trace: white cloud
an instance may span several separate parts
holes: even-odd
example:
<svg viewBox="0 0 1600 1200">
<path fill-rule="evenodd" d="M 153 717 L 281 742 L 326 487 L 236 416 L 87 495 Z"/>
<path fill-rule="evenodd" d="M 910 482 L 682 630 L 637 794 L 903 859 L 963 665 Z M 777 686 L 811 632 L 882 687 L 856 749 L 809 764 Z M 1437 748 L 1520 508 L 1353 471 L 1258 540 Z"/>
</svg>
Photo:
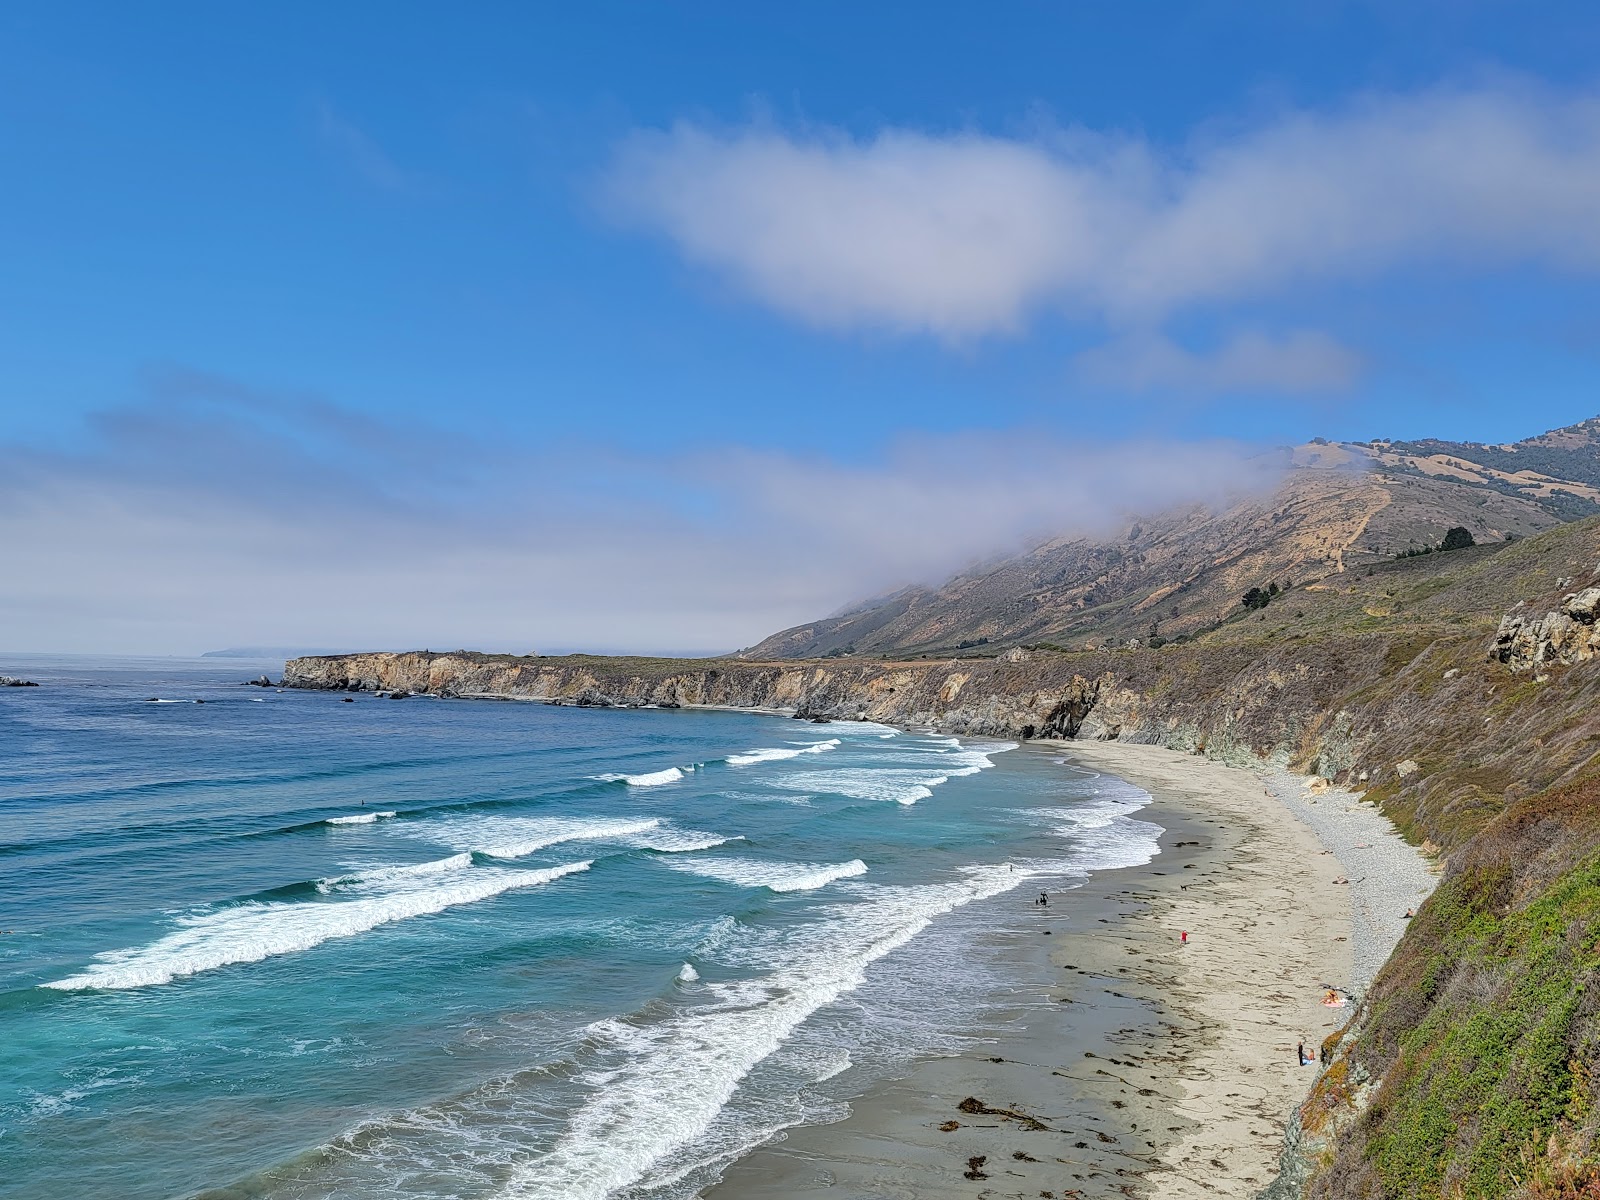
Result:
<svg viewBox="0 0 1600 1200">
<path fill-rule="evenodd" d="M 1298 393 L 1342 390 L 1354 382 L 1362 367 L 1361 357 L 1320 331 L 1299 330 L 1277 338 L 1258 331 L 1241 331 L 1208 354 L 1192 351 L 1163 336 L 1147 334 L 1129 336 L 1080 354 L 1074 364 L 1079 374 L 1090 383 L 1129 391 L 1170 390 L 1197 393 L 1255 392 Z"/>
<path fill-rule="evenodd" d="M 487 445 L 377 423 L 314 400 L 280 401 L 204 376 L 166 376 L 156 402 L 102 416 L 90 447 L 71 454 L 0 444 L 0 545 L 6 546 L 6 570 L 0 573 L 0 623 L 5 649 L 185 653 L 238 644 L 512 649 L 727 650 L 892 586 L 935 579 L 1034 535 L 1094 531 L 1133 511 L 1218 500 L 1231 490 L 1271 484 L 1274 464 L 1240 446 L 1073 442 L 1033 433 L 964 435 L 906 441 L 872 464 L 856 465 L 734 448 L 677 457 L 629 457 L 602 447 Z"/>
<path fill-rule="evenodd" d="M 1172 149 L 1141 138 L 1072 130 L 1028 140 L 890 129 L 864 139 L 829 130 L 796 134 L 761 126 L 722 132 L 683 122 L 666 131 L 637 133 L 619 147 L 605 182 L 606 203 L 623 219 L 668 236 L 686 257 L 781 312 L 823 327 L 925 332 L 953 342 L 1020 328 L 1034 310 L 1052 304 L 1129 329 L 1149 329 L 1184 306 L 1262 297 L 1302 284 L 1367 277 L 1419 261 L 1479 269 L 1528 261 L 1571 272 L 1600 269 L 1600 103 L 1590 95 L 1558 96 L 1525 87 L 1502 85 L 1404 95 L 1373 95 L 1335 111 L 1291 113 L 1254 128 Z"/>
</svg>

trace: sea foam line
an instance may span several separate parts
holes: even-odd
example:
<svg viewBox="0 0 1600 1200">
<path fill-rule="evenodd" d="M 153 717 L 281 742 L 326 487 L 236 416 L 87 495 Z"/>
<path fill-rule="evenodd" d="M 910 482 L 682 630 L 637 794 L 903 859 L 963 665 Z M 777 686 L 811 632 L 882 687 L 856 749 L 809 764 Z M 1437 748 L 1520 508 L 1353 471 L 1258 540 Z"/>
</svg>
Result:
<svg viewBox="0 0 1600 1200">
<path fill-rule="evenodd" d="M 40 986 L 57 990 L 126 989 L 153 986 L 230 965 L 253 962 L 306 950 L 329 940 L 357 935 L 382 925 L 488 899 L 509 890 L 538 886 L 591 867 L 587 860 L 546 869 L 513 871 L 477 870 L 458 880 L 343 901 L 247 902 L 178 919 L 179 929 L 146 946 L 100 954 L 84 972 Z"/>
<path fill-rule="evenodd" d="M 631 786 L 641 787 L 656 786 L 684 779 L 684 770 L 678 767 L 672 767 L 659 771 L 634 775 L 624 775 L 623 780 Z"/>
<path fill-rule="evenodd" d="M 329 818 L 324 821 L 329 825 L 349 825 L 373 823 L 380 819 L 388 819 L 397 816 L 396 811 L 374 811 Z"/>
<path fill-rule="evenodd" d="M 797 746 L 774 748 L 762 748 L 739 754 L 728 755 L 725 760 L 730 766 L 741 767 L 772 761 L 779 761 L 794 758 L 804 754 L 816 754 L 825 752 L 840 745 L 842 740 L 835 738 L 824 741 Z"/>
<path fill-rule="evenodd" d="M 427 836 L 463 851 L 477 851 L 493 858 L 516 859 L 562 843 L 581 840 L 598 841 L 623 839 L 653 831 L 662 824 L 658 818 L 481 817 L 438 822 L 427 829 Z"/>
<path fill-rule="evenodd" d="M 413 864 L 354 869 L 348 875 L 319 879 L 316 883 L 317 890 L 327 893 L 339 888 L 357 885 L 367 886 L 466 869 L 472 867 L 473 859 L 469 851 L 444 858 Z"/>
<path fill-rule="evenodd" d="M 665 864 L 671 868 L 748 888 L 763 888 L 779 893 L 813 890 L 839 879 L 863 875 L 869 869 L 860 858 L 839 864 L 808 864 L 725 858 L 672 859 Z"/>
<path fill-rule="evenodd" d="M 623 1061 L 594 1074 L 591 1097 L 578 1109 L 549 1153 L 517 1165 L 496 1200 L 601 1200 L 645 1179 L 662 1160 L 704 1136 L 750 1070 L 779 1049 L 811 1014 L 862 984 L 869 965 L 912 939 L 942 913 L 1014 888 L 1029 878 L 1028 872 L 984 867 L 951 884 L 888 889 L 880 902 L 847 906 L 848 919 L 834 923 L 829 936 L 767 979 L 708 985 L 711 1001 L 663 1023 L 643 1026 L 622 1018 L 590 1025 L 587 1033 Z"/>
<path fill-rule="evenodd" d="M 670 767 L 658 771 L 635 774 L 607 773 L 591 777 L 606 782 L 623 782 L 631 786 L 640 787 L 658 786 L 683 779 L 686 772 L 693 772 L 696 768 L 691 765 L 686 767 Z"/>
<path fill-rule="evenodd" d="M 727 836 L 691 830 L 662 829 L 626 839 L 631 845 L 661 853 L 681 853 L 705 850 L 744 839 L 742 835 Z"/>
</svg>

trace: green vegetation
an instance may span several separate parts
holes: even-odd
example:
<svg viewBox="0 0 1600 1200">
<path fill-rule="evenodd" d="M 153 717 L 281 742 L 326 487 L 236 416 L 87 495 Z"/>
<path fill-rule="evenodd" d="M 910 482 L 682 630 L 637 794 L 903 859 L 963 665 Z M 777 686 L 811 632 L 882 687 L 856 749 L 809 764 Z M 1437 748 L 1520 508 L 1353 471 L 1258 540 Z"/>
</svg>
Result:
<svg viewBox="0 0 1600 1200">
<path fill-rule="evenodd" d="M 1392 1114 L 1370 1147 L 1386 1195 L 1443 1195 L 1448 1178 L 1467 1196 L 1502 1196 L 1522 1182 L 1528 1161 L 1542 1152 L 1564 1117 L 1582 1117 L 1593 1103 L 1592 1082 L 1571 1070 L 1569 1041 L 1585 987 L 1600 964 L 1594 940 L 1600 928 L 1600 857 L 1565 876 L 1530 908 L 1502 919 L 1473 906 L 1457 884 L 1434 905 L 1436 918 L 1448 925 L 1441 950 L 1428 964 L 1427 987 L 1436 991 L 1445 972 L 1475 976 L 1479 987 L 1492 993 L 1468 1005 L 1442 1003 L 1400 1041 L 1406 1062 L 1386 1088 L 1385 1107 Z M 1463 1124 L 1466 1112 L 1477 1119 Z"/>
<path fill-rule="evenodd" d="M 1396 1198 L 1587 1197 L 1600 1193 L 1600 1154 L 1597 1150 L 1596 1066 L 1600 1055 L 1600 779 L 1592 777 L 1520 803 L 1488 826 L 1463 852 L 1377 979 L 1364 1029 L 1340 1042 L 1341 1056 L 1319 1085 L 1308 1108 L 1309 1124 L 1318 1127 L 1352 1099 L 1351 1076 L 1383 1080 L 1369 1110 L 1339 1144 L 1332 1170 L 1313 1184 L 1312 1196 L 1360 1194 Z"/>
<path fill-rule="evenodd" d="M 1432 554 L 1436 552 L 1449 552 L 1469 548 L 1477 544 L 1469 529 L 1462 526 L 1454 526 L 1447 531 L 1440 543 L 1395 553 L 1393 557 L 1397 559 L 1418 557 Z M 1516 539 L 1508 538 L 1508 541 Z"/>
<path fill-rule="evenodd" d="M 1259 587 L 1252 587 L 1242 597 L 1241 602 L 1245 608 L 1252 610 L 1263 609 L 1280 595 L 1280 588 L 1277 582 L 1271 582 L 1266 590 Z"/>
</svg>

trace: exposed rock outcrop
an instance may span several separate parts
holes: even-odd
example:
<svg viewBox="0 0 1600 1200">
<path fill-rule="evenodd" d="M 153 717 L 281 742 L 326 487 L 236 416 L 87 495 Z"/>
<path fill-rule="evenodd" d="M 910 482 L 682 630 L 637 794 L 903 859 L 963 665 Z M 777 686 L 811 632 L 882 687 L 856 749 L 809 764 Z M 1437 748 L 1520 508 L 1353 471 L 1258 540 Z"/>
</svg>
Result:
<svg viewBox="0 0 1600 1200">
<path fill-rule="evenodd" d="M 1592 587 L 1565 596 L 1558 609 L 1536 617 L 1529 612 L 1511 612 L 1502 617 L 1489 657 L 1518 670 L 1526 670 L 1549 664 L 1571 665 L 1588 661 L 1600 653 L 1600 627 L 1595 623 L 1600 612 L 1600 587 Z"/>
<path fill-rule="evenodd" d="M 36 682 L 13 676 L 0 675 L 0 687 L 35 687 L 39 686 Z"/>
</svg>

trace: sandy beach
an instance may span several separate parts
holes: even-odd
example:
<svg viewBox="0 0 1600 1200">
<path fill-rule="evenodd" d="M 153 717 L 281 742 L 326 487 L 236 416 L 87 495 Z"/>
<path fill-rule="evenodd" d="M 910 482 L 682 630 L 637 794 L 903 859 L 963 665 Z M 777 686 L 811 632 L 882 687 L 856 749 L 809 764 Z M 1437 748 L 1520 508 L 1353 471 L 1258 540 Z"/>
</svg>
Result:
<svg viewBox="0 0 1600 1200">
<path fill-rule="evenodd" d="M 1268 777 L 1160 748 L 1112 743 L 1060 743 L 1026 750 L 1120 777 L 1150 792 L 1154 802 L 1138 816 L 1163 826 L 1160 856 L 1145 866 L 1102 872 L 1043 911 L 1020 899 L 1004 912 L 1016 968 L 1015 1020 L 976 1053 L 919 1063 L 905 1078 L 871 1087 L 836 1124 L 795 1129 L 737 1162 L 707 1195 L 715 1200 L 771 1200 L 818 1195 L 904 1200 L 950 1197 L 1253 1196 L 1275 1175 L 1285 1122 L 1318 1070 L 1297 1063 L 1297 1044 L 1311 1053 L 1351 1012 L 1323 1004 L 1329 987 L 1359 991 L 1404 926 L 1402 913 L 1432 886 L 1427 861 L 1389 832 L 1382 816 L 1343 792 L 1300 797 L 1297 776 Z M 1352 912 L 1362 916 L 1360 971 L 1354 954 Z M 1375 851 L 1391 869 L 1353 874 Z"/>
</svg>

